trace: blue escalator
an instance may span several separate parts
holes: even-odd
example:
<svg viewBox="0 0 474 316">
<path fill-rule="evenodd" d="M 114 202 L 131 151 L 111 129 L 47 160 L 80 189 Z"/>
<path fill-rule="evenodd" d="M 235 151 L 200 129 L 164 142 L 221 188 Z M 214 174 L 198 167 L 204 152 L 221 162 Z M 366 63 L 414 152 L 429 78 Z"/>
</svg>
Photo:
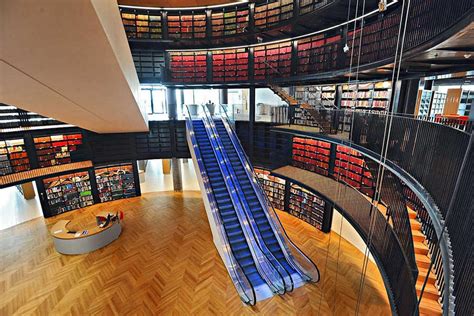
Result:
<svg viewBox="0 0 474 316">
<path fill-rule="evenodd" d="M 218 161 L 216 157 L 207 134 L 205 126 L 202 120 L 193 120 L 194 133 L 204 166 L 206 174 L 207 174 L 223 224 L 231 249 L 237 261 L 247 277 L 249 281 L 254 288 L 259 286 L 265 284 L 256 267 L 250 250 L 229 193 L 223 176 L 219 167 Z"/>
<path fill-rule="evenodd" d="M 267 247 L 280 264 L 285 268 L 289 275 L 293 275 L 296 272 L 287 261 L 287 260 L 276 237 L 272 227 L 263 209 L 256 192 L 242 163 L 227 131 L 221 119 L 215 119 L 214 121 L 218 133 L 230 162 L 239 182 L 252 215 L 257 225 L 264 242 Z"/>
</svg>

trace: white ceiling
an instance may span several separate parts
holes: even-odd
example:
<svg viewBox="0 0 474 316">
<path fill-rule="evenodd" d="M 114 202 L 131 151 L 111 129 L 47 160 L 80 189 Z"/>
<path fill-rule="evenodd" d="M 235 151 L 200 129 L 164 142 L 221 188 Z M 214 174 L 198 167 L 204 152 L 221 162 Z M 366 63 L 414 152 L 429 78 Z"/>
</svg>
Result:
<svg viewBox="0 0 474 316">
<path fill-rule="evenodd" d="M 0 0 L 0 102 L 5 103 L 93 131 L 101 133 L 128 132 L 144 131 L 148 130 L 146 115 L 138 103 L 139 82 L 121 20 L 116 0 Z"/>
</svg>

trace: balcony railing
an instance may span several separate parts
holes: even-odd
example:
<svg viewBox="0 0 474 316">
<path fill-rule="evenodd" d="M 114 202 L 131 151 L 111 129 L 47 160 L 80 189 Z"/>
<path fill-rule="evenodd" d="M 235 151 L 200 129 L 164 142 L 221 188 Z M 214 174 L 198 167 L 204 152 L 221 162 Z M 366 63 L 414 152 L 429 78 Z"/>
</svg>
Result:
<svg viewBox="0 0 474 316">
<path fill-rule="evenodd" d="M 379 112 L 364 111 L 319 109 L 319 119 L 332 126 L 330 133 L 325 135 L 328 139 L 335 139 L 343 143 L 352 145 L 381 161 L 385 161 L 390 171 L 396 175 L 400 172 L 414 184 L 410 189 L 417 193 L 417 201 L 421 203 L 419 215 L 428 234 L 434 267 L 437 271 L 438 283 L 442 296 L 444 311 L 452 311 L 455 307 L 461 311 L 468 303 L 463 296 L 457 296 L 453 288 L 460 292 L 465 292 L 469 282 L 462 278 L 463 264 L 467 258 L 466 245 L 462 236 L 466 237 L 466 230 L 459 220 L 471 216 L 468 205 L 473 202 L 472 187 L 473 160 L 465 157 L 472 157 L 472 123 L 465 122 L 460 126 L 458 121 L 454 126 L 442 125 L 443 120 L 437 117 L 426 120 L 414 119 L 410 117 L 391 115 Z M 314 128 L 315 133 L 320 131 Z M 463 130 L 457 129 L 461 126 Z"/>
</svg>

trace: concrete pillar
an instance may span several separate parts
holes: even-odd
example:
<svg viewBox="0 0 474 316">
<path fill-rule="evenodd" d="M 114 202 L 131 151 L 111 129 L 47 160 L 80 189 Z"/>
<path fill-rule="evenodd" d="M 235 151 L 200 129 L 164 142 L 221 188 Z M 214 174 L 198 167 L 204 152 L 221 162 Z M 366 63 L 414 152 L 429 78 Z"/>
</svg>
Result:
<svg viewBox="0 0 474 316">
<path fill-rule="evenodd" d="M 171 160 L 169 159 L 163 159 L 162 162 L 162 166 L 163 174 L 170 174 L 171 172 Z"/>
<path fill-rule="evenodd" d="M 138 162 L 138 166 L 139 170 L 142 170 L 146 172 L 147 162 L 147 160 L 139 160 Z"/>
<path fill-rule="evenodd" d="M 29 183 L 25 183 L 18 186 L 18 188 L 21 193 L 26 200 L 30 200 L 35 198 L 36 194 L 34 189 L 33 182 L 27 182 Z"/>
<path fill-rule="evenodd" d="M 166 103 L 168 112 L 168 116 L 170 120 L 174 120 L 177 119 L 177 105 L 176 92 L 176 88 L 171 87 L 167 87 L 166 92 Z"/>
<path fill-rule="evenodd" d="M 228 104 L 228 89 L 226 88 L 224 88 L 219 90 L 219 99 L 220 104 Z"/>
<path fill-rule="evenodd" d="M 172 169 L 173 183 L 174 191 L 181 191 L 183 190 L 182 185 L 182 181 L 181 168 L 179 159 L 175 158 L 172 158 Z"/>
</svg>

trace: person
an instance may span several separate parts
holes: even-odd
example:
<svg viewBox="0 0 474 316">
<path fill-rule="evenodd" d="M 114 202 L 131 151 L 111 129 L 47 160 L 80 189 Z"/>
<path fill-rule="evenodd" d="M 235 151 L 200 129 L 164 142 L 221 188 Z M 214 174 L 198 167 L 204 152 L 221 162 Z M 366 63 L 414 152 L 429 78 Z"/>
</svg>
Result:
<svg viewBox="0 0 474 316">
<path fill-rule="evenodd" d="M 211 116 L 213 116 L 215 112 L 215 105 L 210 99 L 206 105 L 206 107 L 207 107 L 209 111 Z"/>
</svg>

